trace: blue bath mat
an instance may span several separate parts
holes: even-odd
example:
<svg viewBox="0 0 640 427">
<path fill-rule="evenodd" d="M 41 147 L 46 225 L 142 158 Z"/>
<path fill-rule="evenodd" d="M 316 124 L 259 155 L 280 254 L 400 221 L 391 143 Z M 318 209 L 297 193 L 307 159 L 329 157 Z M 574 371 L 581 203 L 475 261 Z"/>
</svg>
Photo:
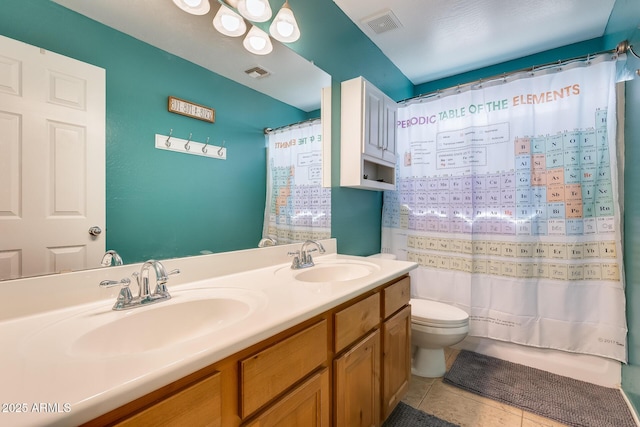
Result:
<svg viewBox="0 0 640 427">
<path fill-rule="evenodd" d="M 541 370 L 468 351 L 462 350 L 444 378 L 444 382 L 469 391 L 571 426 L 582 427 L 636 427 L 632 414 L 618 389 L 604 387 L 562 376 Z"/>
</svg>

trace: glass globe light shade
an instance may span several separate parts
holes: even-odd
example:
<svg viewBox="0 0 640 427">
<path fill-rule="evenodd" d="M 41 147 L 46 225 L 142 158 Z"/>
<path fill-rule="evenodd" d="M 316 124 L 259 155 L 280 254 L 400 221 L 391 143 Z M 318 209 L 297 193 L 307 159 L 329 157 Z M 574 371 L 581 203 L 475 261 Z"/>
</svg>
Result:
<svg viewBox="0 0 640 427">
<path fill-rule="evenodd" d="M 243 46 L 250 52 L 259 55 L 264 55 L 268 54 L 273 50 L 273 46 L 269 37 L 268 34 L 263 31 L 256 26 L 252 26 L 252 27 L 247 34 L 243 42 Z"/>
<path fill-rule="evenodd" d="M 296 20 L 287 0 L 285 3 L 277 14 L 270 26 L 269 31 L 272 37 L 281 42 L 289 43 L 294 42 L 300 38 L 300 31 Z"/>
<path fill-rule="evenodd" d="M 210 7 L 209 0 L 173 0 L 174 4 L 184 11 L 191 14 L 196 15 L 205 15 L 210 11 Z"/>
<path fill-rule="evenodd" d="M 246 25 L 244 19 L 239 15 L 229 8 L 223 5 L 221 5 L 213 20 L 213 26 L 221 33 L 228 36 L 236 37 L 243 35 L 246 30 Z"/>
<path fill-rule="evenodd" d="M 269 20 L 272 15 L 272 11 L 268 0 L 239 0 L 237 5 L 238 11 L 242 16 L 251 21 L 256 22 L 264 22 Z"/>
</svg>

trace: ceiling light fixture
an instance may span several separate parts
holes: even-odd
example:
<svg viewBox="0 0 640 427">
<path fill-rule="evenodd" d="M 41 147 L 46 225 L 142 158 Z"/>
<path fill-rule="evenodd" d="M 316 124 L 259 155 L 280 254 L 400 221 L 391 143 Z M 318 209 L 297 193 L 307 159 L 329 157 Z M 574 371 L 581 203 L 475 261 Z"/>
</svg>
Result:
<svg viewBox="0 0 640 427">
<path fill-rule="evenodd" d="M 272 17 L 272 10 L 268 0 L 217 0 L 220 6 L 213 20 L 213 26 L 222 34 L 232 37 L 238 37 L 246 33 L 247 25 L 245 19 L 253 23 L 260 23 L 269 21 Z M 252 25 L 243 42 L 243 46 L 250 52 L 259 55 L 265 55 L 271 52 L 273 48 L 269 35 L 280 42 L 289 43 L 297 41 L 300 37 L 300 30 L 288 0 L 286 0 L 269 26 L 269 34 L 260 28 L 267 28 L 263 25 L 259 26 Z M 208 13 L 210 9 L 209 0 L 172 0 L 180 9 L 194 15 L 203 15 Z"/>
<path fill-rule="evenodd" d="M 213 20 L 213 26 L 222 34 L 232 37 L 237 37 L 243 35 L 246 31 L 246 25 L 243 18 L 235 12 L 226 6 L 221 5 Z"/>
<path fill-rule="evenodd" d="M 269 20 L 272 15 L 272 11 L 268 0 L 239 0 L 237 6 L 238 12 L 244 17 L 250 21 L 255 22 L 264 22 Z"/>
<path fill-rule="evenodd" d="M 210 7 L 209 0 L 173 0 L 174 4 L 186 12 L 195 15 L 205 15 L 210 11 Z"/>
<path fill-rule="evenodd" d="M 300 36 L 300 31 L 297 22 L 289 5 L 288 0 L 285 0 L 285 2 L 273 21 L 270 26 L 269 31 L 272 37 L 281 42 L 289 43 L 297 41 Z"/>
<path fill-rule="evenodd" d="M 269 37 L 267 33 L 262 30 L 254 25 L 253 25 L 247 34 L 243 42 L 243 46 L 250 52 L 259 55 L 267 55 L 273 50 L 273 46 Z"/>
</svg>

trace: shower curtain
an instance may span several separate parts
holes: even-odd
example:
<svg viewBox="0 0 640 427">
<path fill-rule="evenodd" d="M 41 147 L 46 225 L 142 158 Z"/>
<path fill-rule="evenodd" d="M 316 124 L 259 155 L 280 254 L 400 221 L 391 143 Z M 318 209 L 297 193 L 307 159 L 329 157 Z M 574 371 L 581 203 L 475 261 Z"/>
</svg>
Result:
<svg viewBox="0 0 640 427">
<path fill-rule="evenodd" d="M 319 119 L 289 126 L 271 131 L 266 135 L 267 151 L 267 180 L 266 199 L 263 230 L 263 238 L 269 237 L 277 240 L 277 244 L 284 244 L 312 239 L 325 239 L 330 237 L 331 229 L 331 188 L 322 188 L 322 132 L 321 123 Z"/>
<path fill-rule="evenodd" d="M 398 144 L 397 191 L 385 192 L 382 225 L 382 250 L 420 264 L 412 273 L 412 295 L 460 306 L 470 314 L 470 335 L 540 347 L 602 356 L 626 362 L 626 327 L 616 149 L 615 59 L 610 54 L 539 71 L 529 72 L 451 90 L 429 97 L 410 101 L 399 107 L 397 128 Z"/>
</svg>

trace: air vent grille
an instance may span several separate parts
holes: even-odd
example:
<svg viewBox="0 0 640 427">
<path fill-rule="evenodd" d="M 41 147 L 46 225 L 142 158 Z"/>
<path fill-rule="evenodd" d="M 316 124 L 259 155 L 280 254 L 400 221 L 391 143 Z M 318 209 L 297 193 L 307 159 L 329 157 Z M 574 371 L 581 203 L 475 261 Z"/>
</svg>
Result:
<svg viewBox="0 0 640 427">
<path fill-rule="evenodd" d="M 372 30 L 377 34 L 381 34 L 401 27 L 402 26 L 398 19 L 395 15 L 391 10 L 386 10 L 363 20 L 363 23 L 367 25 Z"/>
<path fill-rule="evenodd" d="M 253 78 L 262 78 L 266 77 L 270 75 L 270 72 L 260 67 L 253 67 L 253 68 L 246 70 L 245 71 L 246 74 Z"/>
</svg>

